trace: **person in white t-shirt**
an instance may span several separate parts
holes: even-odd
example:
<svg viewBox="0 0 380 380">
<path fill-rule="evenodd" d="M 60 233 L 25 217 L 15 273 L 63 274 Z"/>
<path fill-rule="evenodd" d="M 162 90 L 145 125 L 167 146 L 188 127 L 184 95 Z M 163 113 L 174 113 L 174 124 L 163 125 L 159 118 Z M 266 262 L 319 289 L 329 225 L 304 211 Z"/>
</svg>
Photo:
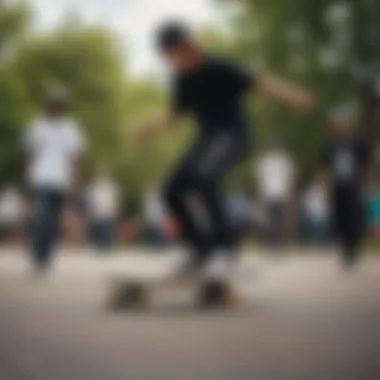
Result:
<svg viewBox="0 0 380 380">
<path fill-rule="evenodd" d="M 303 198 L 303 209 L 306 226 L 307 237 L 316 243 L 322 243 L 327 238 L 330 215 L 328 195 L 324 185 L 320 180 L 316 179 L 311 182 L 311 183 L 306 189 Z"/>
<path fill-rule="evenodd" d="M 84 150 L 84 138 L 79 126 L 69 115 L 69 100 L 67 94 L 62 91 L 54 91 L 48 95 L 44 115 L 33 122 L 28 129 L 24 140 L 27 157 L 27 180 L 33 196 L 33 211 L 31 241 L 31 248 L 36 268 L 45 269 L 50 263 L 53 251 L 59 236 L 59 223 L 64 199 L 76 188 L 80 164 L 80 159 Z"/>
<path fill-rule="evenodd" d="M 108 174 L 102 174 L 94 178 L 94 179 L 90 184 L 87 191 L 87 197 L 88 213 L 91 235 L 91 240 L 98 249 L 103 251 L 108 250 L 111 248 L 114 241 L 114 235 L 115 225 L 120 212 L 120 193 L 118 185 Z"/>
<path fill-rule="evenodd" d="M 288 207 L 293 195 L 295 180 L 295 165 L 292 159 L 280 145 L 279 141 L 273 140 L 267 152 L 259 159 L 256 169 L 259 194 L 260 199 L 266 210 L 268 230 L 268 237 L 273 246 L 278 246 L 283 240 L 285 228 L 285 218 Z"/>
</svg>

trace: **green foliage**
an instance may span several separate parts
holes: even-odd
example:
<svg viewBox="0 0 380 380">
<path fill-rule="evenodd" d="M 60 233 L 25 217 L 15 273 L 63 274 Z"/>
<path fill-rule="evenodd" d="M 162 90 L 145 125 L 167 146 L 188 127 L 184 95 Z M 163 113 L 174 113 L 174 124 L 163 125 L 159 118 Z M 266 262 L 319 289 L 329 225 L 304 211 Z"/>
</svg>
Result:
<svg viewBox="0 0 380 380">
<path fill-rule="evenodd" d="M 22 161 L 20 131 L 20 126 L 24 121 L 29 107 L 23 84 L 14 71 L 12 57 L 17 51 L 17 44 L 27 26 L 28 9 L 23 6 L 19 6 L 5 7 L 0 1 L 0 183 L 19 179 L 22 168 Z"/>
<path fill-rule="evenodd" d="M 91 174 L 105 167 L 115 174 L 122 184 L 126 200 L 136 204 L 144 187 L 153 182 L 160 182 L 192 138 L 195 128 L 186 127 L 162 137 L 143 147 L 136 146 L 130 137 L 133 127 L 161 110 L 167 103 L 165 92 L 152 78 L 130 78 L 114 36 L 104 28 L 83 25 L 77 14 L 69 14 L 63 24 L 48 35 L 36 36 L 29 33 L 29 9 L 24 5 L 5 5 L 0 2 L 0 183 L 21 178 L 23 173 L 21 147 L 22 134 L 29 121 L 41 111 L 47 89 L 52 85 L 59 84 L 67 88 L 71 96 L 75 115 L 82 124 L 88 139 L 87 174 Z M 226 7 L 232 6 L 231 16 L 232 34 L 225 34 L 212 28 L 203 28 L 200 32 L 200 40 L 207 49 L 218 51 L 235 58 L 253 70 L 270 70 L 303 84 L 316 93 L 317 107 L 312 112 L 298 113 L 258 98 L 253 109 L 255 123 L 253 135 L 257 155 L 270 134 L 277 132 L 282 135 L 301 167 L 301 172 L 306 175 L 317 166 L 320 146 L 326 134 L 326 117 L 332 105 L 353 100 L 356 87 L 355 78 L 352 74 L 361 57 L 370 57 L 371 47 L 360 44 L 360 49 L 352 49 L 352 26 L 358 16 L 354 8 L 339 6 L 339 1 L 327 0 L 310 1 L 293 0 L 290 7 L 287 0 L 220 0 Z M 251 162 L 247 161 L 232 174 L 229 180 L 230 187 L 249 187 L 252 176 Z"/>
<path fill-rule="evenodd" d="M 354 74 L 360 59 L 355 48 L 355 40 L 354 19 L 357 13 L 356 2 L 348 2 L 332 0 L 320 0 L 316 1 L 294 0 L 290 2 L 282 0 L 220 0 L 224 7 L 234 7 L 234 17 L 231 22 L 236 40 L 236 48 L 242 60 L 253 68 L 276 73 L 301 84 L 313 91 L 316 97 L 316 108 L 308 113 L 297 113 L 278 105 L 258 102 L 255 112 L 256 126 L 256 146 L 262 146 L 268 136 L 274 132 L 281 134 L 300 165 L 301 173 L 306 175 L 317 167 L 320 147 L 326 135 L 327 116 L 333 107 L 356 99 L 357 79 Z M 377 13 L 377 22 L 373 22 L 380 37 L 380 13 Z M 379 7 L 377 0 L 369 0 L 367 5 L 372 2 L 374 7 Z"/>
<path fill-rule="evenodd" d="M 0 50 L 1 56 L 22 36 L 26 29 L 28 24 L 29 13 L 29 9 L 23 4 L 19 5 L 7 6 L 0 0 Z"/>
<path fill-rule="evenodd" d="M 124 60 L 120 55 L 120 50 L 110 32 L 104 28 L 84 26 L 76 15 L 70 15 L 61 26 L 48 35 L 36 36 L 27 36 L 28 28 L 27 9 L 23 7 L 12 7 L 6 6 L 0 16 L 0 36 L 4 42 L 3 46 L 11 47 L 12 54 L 7 54 L 7 59 L 3 59 L 0 68 L 0 184 L 15 179 L 21 179 L 23 175 L 21 141 L 25 129 L 33 118 L 37 117 L 43 108 L 46 92 L 54 85 L 64 86 L 69 92 L 72 102 L 74 114 L 81 124 L 88 140 L 88 151 L 86 163 L 86 172 L 88 176 L 105 169 L 116 175 L 124 189 L 124 198 L 133 202 L 140 197 L 143 187 L 152 182 L 161 181 L 174 156 L 180 153 L 187 131 L 179 131 L 143 147 L 137 147 L 130 137 L 133 126 L 140 123 L 164 106 L 167 101 L 160 86 L 151 78 L 137 80 L 129 77 Z"/>
<path fill-rule="evenodd" d="M 106 159 L 106 164 L 110 164 L 119 147 L 119 129 L 124 120 L 123 98 L 124 94 L 124 73 L 121 60 L 118 54 L 111 37 L 104 30 L 95 28 L 72 30 L 60 30 L 46 38 L 42 38 L 32 42 L 28 41 L 20 47 L 18 56 L 14 63 L 18 74 L 26 85 L 29 96 L 32 100 L 36 111 L 41 109 L 46 92 L 51 85 L 58 83 L 65 86 L 71 95 L 75 113 L 85 128 L 89 141 L 91 161 L 95 164 L 99 164 Z"/>
</svg>

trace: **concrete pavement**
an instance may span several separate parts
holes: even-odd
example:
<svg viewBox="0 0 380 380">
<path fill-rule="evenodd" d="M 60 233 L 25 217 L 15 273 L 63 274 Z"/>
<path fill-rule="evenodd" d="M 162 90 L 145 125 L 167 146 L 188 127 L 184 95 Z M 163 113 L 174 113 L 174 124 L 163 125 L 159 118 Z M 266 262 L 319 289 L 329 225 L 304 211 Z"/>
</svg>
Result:
<svg viewBox="0 0 380 380">
<path fill-rule="evenodd" d="M 257 266 L 262 275 L 244 284 L 248 301 L 246 307 L 235 311 L 209 312 L 196 311 L 187 303 L 160 306 L 148 313 L 136 312 L 112 313 L 103 308 L 107 279 L 111 273 L 128 270 L 153 275 L 169 266 L 175 255 L 117 255 L 111 258 L 95 258 L 85 252 L 63 253 L 51 277 L 43 281 L 36 281 L 28 270 L 28 261 L 17 252 L 2 252 L 0 256 L 0 380 L 235 380 L 380 380 L 380 260 L 368 256 L 359 268 L 351 273 L 345 275 L 332 256 L 309 254 L 292 255 L 278 260 L 265 260 L 260 256 L 248 256 L 243 260 L 246 267 Z"/>
</svg>

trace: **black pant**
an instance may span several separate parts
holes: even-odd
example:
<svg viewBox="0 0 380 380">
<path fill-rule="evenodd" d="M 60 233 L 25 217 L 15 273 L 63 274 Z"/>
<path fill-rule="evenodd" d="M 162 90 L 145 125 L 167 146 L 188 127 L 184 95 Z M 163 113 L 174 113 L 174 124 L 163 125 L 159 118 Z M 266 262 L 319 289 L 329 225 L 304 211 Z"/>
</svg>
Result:
<svg viewBox="0 0 380 380">
<path fill-rule="evenodd" d="M 269 201 L 266 206 L 267 209 L 268 219 L 267 241 L 271 248 L 275 249 L 279 248 L 284 241 L 285 233 L 285 224 L 286 202 L 284 201 Z"/>
<path fill-rule="evenodd" d="M 236 242 L 237 238 L 226 214 L 226 209 L 222 195 L 221 184 L 229 170 L 246 156 L 247 152 L 244 140 L 239 136 L 235 136 L 229 133 L 221 133 L 217 135 L 198 139 L 190 151 L 181 162 L 174 175 L 166 186 L 164 196 L 170 210 L 179 221 L 181 225 L 183 238 L 189 244 L 191 249 L 201 260 L 206 259 L 213 248 L 231 249 Z"/>
<path fill-rule="evenodd" d="M 350 263 L 356 260 L 358 257 L 360 245 L 363 234 L 365 224 L 363 198 L 360 190 L 348 187 L 344 187 L 335 189 L 332 200 L 333 206 L 333 218 L 336 236 L 342 247 L 343 258 Z"/>
<path fill-rule="evenodd" d="M 59 219 L 62 206 L 63 194 L 55 189 L 41 188 L 34 191 L 34 210 L 31 229 L 31 246 L 33 258 L 36 266 L 40 268 L 46 267 L 50 262 L 55 245 L 59 237 Z"/>
<path fill-rule="evenodd" d="M 90 226 L 90 235 L 91 241 L 96 248 L 97 249 L 104 252 L 109 251 L 112 247 L 114 243 L 115 237 L 115 221 L 111 218 L 105 218 L 91 221 Z"/>
</svg>

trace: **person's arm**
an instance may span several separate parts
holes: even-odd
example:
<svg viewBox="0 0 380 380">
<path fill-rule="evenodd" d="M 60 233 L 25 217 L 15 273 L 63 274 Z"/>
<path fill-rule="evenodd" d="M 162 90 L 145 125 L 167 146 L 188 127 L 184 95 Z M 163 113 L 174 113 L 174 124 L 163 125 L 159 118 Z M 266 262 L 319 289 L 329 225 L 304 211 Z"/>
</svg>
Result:
<svg viewBox="0 0 380 380">
<path fill-rule="evenodd" d="M 29 172 L 30 163 L 33 159 L 35 147 L 35 125 L 33 124 L 28 127 L 28 128 L 25 134 L 22 139 L 22 143 L 23 165 L 23 178 L 24 184 L 27 188 L 28 170 Z"/>
<path fill-rule="evenodd" d="M 147 122 L 143 123 L 137 129 L 133 131 L 137 141 L 143 143 L 150 139 L 156 135 L 163 133 L 169 130 L 175 126 L 178 122 L 179 117 L 174 114 L 175 113 L 167 112 L 153 118 Z"/>
<path fill-rule="evenodd" d="M 166 132 L 178 125 L 178 122 L 181 117 L 188 112 L 189 107 L 188 100 L 183 80 L 179 77 L 175 77 L 171 86 L 170 93 L 170 99 L 168 107 L 166 111 L 142 124 L 135 132 L 135 136 L 139 142 L 145 142 L 156 135 L 162 133 Z"/>
<path fill-rule="evenodd" d="M 73 169 L 74 167 L 71 188 L 68 195 L 69 201 L 71 197 L 76 197 L 77 192 L 80 188 L 82 183 L 82 179 L 84 162 L 86 147 L 86 141 L 81 129 L 80 126 L 76 124 L 73 124 L 72 145 L 72 151 L 73 157 L 72 155 Z"/>
<path fill-rule="evenodd" d="M 254 88 L 256 92 L 260 93 L 264 96 L 282 103 L 294 108 L 309 108 L 312 104 L 312 95 L 307 91 L 298 86 L 281 80 L 271 75 L 262 74 L 255 79 Z"/>
<path fill-rule="evenodd" d="M 309 108 L 312 104 L 312 97 L 311 93 L 303 89 L 299 86 L 286 82 L 266 73 L 259 74 L 233 64 L 227 63 L 220 69 L 224 71 L 225 82 L 225 86 L 230 88 L 234 91 L 241 93 L 248 93 L 252 92 L 260 94 L 267 98 L 275 100 L 295 108 Z"/>
<path fill-rule="evenodd" d="M 74 156 L 74 165 L 75 169 L 74 176 L 74 188 L 77 189 L 79 188 L 82 182 L 83 178 L 84 157 L 84 153 L 85 152 L 81 151 Z"/>
</svg>

